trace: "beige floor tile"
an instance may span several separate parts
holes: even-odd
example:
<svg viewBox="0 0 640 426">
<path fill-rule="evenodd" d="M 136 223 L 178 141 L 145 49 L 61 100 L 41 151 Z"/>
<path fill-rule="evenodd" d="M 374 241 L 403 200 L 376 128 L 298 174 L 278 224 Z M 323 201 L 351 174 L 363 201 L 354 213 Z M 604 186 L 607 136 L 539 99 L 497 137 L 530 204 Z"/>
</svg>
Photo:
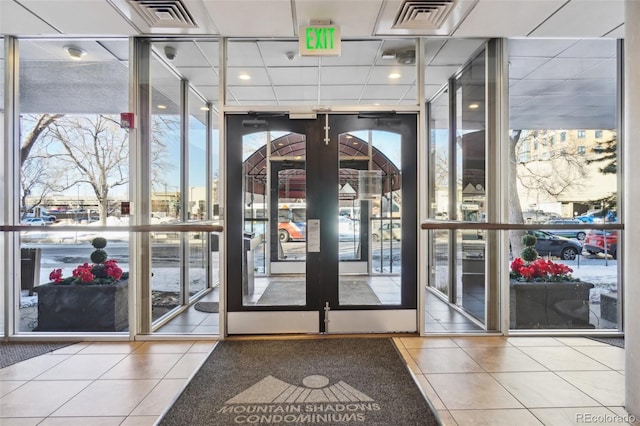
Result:
<svg viewBox="0 0 640 426">
<path fill-rule="evenodd" d="M 625 425 L 625 422 L 608 420 L 616 420 L 616 414 L 604 407 L 598 406 L 569 408 L 547 408 L 531 409 L 531 412 L 544 424 L 550 426 L 573 425 L 578 426 L 582 426 L 586 424 L 594 424 L 599 426 L 610 425 L 608 426 L 619 425 Z"/>
<path fill-rule="evenodd" d="M 522 347 L 521 350 L 535 360 L 551 370 L 561 371 L 599 370 L 608 370 L 607 366 L 589 357 L 575 349 L 570 347 Z"/>
<path fill-rule="evenodd" d="M 97 380 L 62 406 L 52 414 L 52 417 L 103 416 L 126 416 L 130 414 L 151 391 L 157 384 L 159 380 Z"/>
<path fill-rule="evenodd" d="M 211 336 L 218 335 L 219 333 L 219 326 L 217 325 L 208 325 L 203 324 L 196 326 L 192 331 L 193 334 L 207 336 Z"/>
<path fill-rule="evenodd" d="M 186 379 L 171 379 L 167 380 L 162 380 L 145 398 L 133 411 L 131 414 L 135 416 L 159 416 L 165 411 L 167 407 L 171 405 L 175 399 L 185 387 L 188 382 Z"/>
<path fill-rule="evenodd" d="M 478 364 L 460 348 L 437 348 L 433 349 L 409 349 L 407 350 L 414 360 L 422 373 L 464 373 L 483 372 L 482 367 Z"/>
<path fill-rule="evenodd" d="M 595 346 L 575 347 L 574 349 L 590 357 L 614 370 L 624 370 L 625 366 L 625 356 L 624 349 L 608 345 L 603 347 L 599 346 Z"/>
<path fill-rule="evenodd" d="M 507 340 L 509 343 L 515 346 L 565 346 L 565 344 L 561 342 L 557 339 L 552 337 L 508 337 Z"/>
<path fill-rule="evenodd" d="M 89 381 L 33 381 L 27 383 L 0 399 L 0 417 L 45 417 L 51 414 L 64 403 L 76 395 L 92 383 Z"/>
<path fill-rule="evenodd" d="M 625 390 L 625 377 L 614 371 L 580 371 L 578 372 L 555 372 L 560 376 L 605 406 L 623 406 L 625 398 L 624 394 Z"/>
<path fill-rule="evenodd" d="M 120 362 L 103 375 L 101 379 L 109 380 L 116 379 L 162 379 L 178 362 L 184 355 L 180 353 L 153 353 L 155 354 L 143 353 L 139 354 L 135 353 L 127 356 Z"/>
<path fill-rule="evenodd" d="M 0 381 L 0 398 L 18 388 L 24 384 L 28 382 L 24 381 Z"/>
<path fill-rule="evenodd" d="M 169 371 L 164 377 L 166 379 L 190 378 L 199 368 L 209 355 L 205 353 L 187 353 L 181 357 L 178 361 Z"/>
<path fill-rule="evenodd" d="M 0 425 L 5 426 L 35 426 L 40 424 L 44 419 L 42 418 L 0 418 Z"/>
<path fill-rule="evenodd" d="M 511 426 L 515 425 L 522 426 L 539 426 L 543 424 L 537 420 L 535 416 L 525 409 L 505 409 L 501 410 L 450 410 L 451 414 L 459 426 Z"/>
<path fill-rule="evenodd" d="M 424 375 L 427 379 L 448 410 L 465 409 L 492 409 L 515 408 L 523 408 L 521 404 L 510 394 L 490 375 L 486 373 L 473 373 L 471 374 L 430 374 Z"/>
<path fill-rule="evenodd" d="M 11 380 L 30 380 L 39 375 L 68 358 L 71 355 L 55 355 L 49 354 L 29 359 L 9 366 L 4 368 L 0 369 L 0 381 Z"/>
<path fill-rule="evenodd" d="M 144 343 L 142 342 L 93 342 L 85 348 L 78 353 L 85 354 L 128 354 L 133 352 Z"/>
<path fill-rule="evenodd" d="M 191 349 L 195 342 L 191 340 L 187 341 L 155 341 L 145 342 L 136 349 L 135 352 L 136 354 L 145 353 L 185 353 Z"/>
<path fill-rule="evenodd" d="M 91 342 L 79 342 L 81 343 L 76 343 L 56 350 L 51 352 L 53 354 L 61 355 L 62 354 L 75 354 L 92 344 Z"/>
<path fill-rule="evenodd" d="M 461 336 L 459 337 L 452 337 L 452 340 L 461 347 L 482 347 L 505 346 L 511 346 L 505 337 L 497 336 Z"/>
<path fill-rule="evenodd" d="M 426 396 L 436 410 L 446 410 L 445 406 L 431 385 L 423 374 L 416 374 L 416 380 L 418 384 L 422 391 Z"/>
<path fill-rule="evenodd" d="M 399 339 L 402 343 L 407 349 L 414 348 L 455 348 L 459 346 L 449 337 L 411 337 L 409 338 L 401 338 Z"/>
<path fill-rule="evenodd" d="M 47 426 L 84 426 L 88 425 L 95 426 L 119 426 L 125 419 L 125 417 L 119 416 L 111 416 L 107 417 L 60 417 L 58 418 L 50 417 L 46 419 L 38 425 Z"/>
<path fill-rule="evenodd" d="M 493 377 L 527 408 L 554 407 L 597 406 L 597 402 L 552 372 L 517 372 L 513 373 L 492 373 Z"/>
<path fill-rule="evenodd" d="M 465 352 L 488 372 L 528 371 L 549 371 L 543 366 L 524 353 L 519 348 L 513 347 L 471 347 L 464 348 Z"/>
<path fill-rule="evenodd" d="M 219 341 L 196 341 L 188 351 L 190 353 L 205 353 L 209 354 L 211 352 L 218 342 Z"/>
<path fill-rule="evenodd" d="M 557 337 L 556 339 L 565 345 L 573 347 L 578 346 L 610 346 L 608 344 L 591 339 L 583 337 Z"/>
<path fill-rule="evenodd" d="M 406 363 L 410 371 L 414 374 L 421 374 L 421 370 L 420 369 L 413 358 L 409 353 L 407 349 L 401 348 L 403 349 L 398 349 L 398 351 L 402 358 Z"/>
<path fill-rule="evenodd" d="M 438 410 L 437 413 L 440 419 L 443 426 L 458 426 L 450 412 L 445 410 Z"/>
<path fill-rule="evenodd" d="M 129 416 L 120 426 L 154 426 L 158 420 L 158 416 Z"/>
<path fill-rule="evenodd" d="M 127 356 L 126 354 L 91 354 L 87 355 L 73 355 L 35 378 L 37 380 L 90 380 L 97 379 Z"/>
</svg>

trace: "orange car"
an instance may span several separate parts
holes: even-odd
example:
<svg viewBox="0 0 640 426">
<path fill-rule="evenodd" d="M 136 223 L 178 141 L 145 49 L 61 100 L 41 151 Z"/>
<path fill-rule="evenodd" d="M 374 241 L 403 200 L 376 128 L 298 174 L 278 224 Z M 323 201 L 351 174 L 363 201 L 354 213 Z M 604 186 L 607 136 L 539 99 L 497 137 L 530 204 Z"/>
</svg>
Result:
<svg viewBox="0 0 640 426">
<path fill-rule="evenodd" d="M 601 230 L 590 230 L 587 235 L 584 241 L 583 249 L 591 254 L 602 253 L 607 253 L 612 255 L 613 259 L 617 259 L 617 231 Z M 606 246 L 604 245 L 606 240 Z"/>
</svg>

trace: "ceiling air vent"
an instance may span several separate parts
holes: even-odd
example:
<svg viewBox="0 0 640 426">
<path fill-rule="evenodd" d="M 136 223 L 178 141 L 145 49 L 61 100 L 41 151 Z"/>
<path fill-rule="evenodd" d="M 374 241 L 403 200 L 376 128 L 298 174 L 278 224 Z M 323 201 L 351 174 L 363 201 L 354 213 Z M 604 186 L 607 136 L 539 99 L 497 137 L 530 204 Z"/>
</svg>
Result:
<svg viewBox="0 0 640 426">
<path fill-rule="evenodd" d="M 399 29 L 438 29 L 447 17 L 455 5 L 456 0 L 405 0 L 401 5 L 398 11 L 392 28 Z"/>
<path fill-rule="evenodd" d="M 181 0 L 128 0 L 129 2 L 151 28 L 196 28 L 197 24 Z"/>
</svg>

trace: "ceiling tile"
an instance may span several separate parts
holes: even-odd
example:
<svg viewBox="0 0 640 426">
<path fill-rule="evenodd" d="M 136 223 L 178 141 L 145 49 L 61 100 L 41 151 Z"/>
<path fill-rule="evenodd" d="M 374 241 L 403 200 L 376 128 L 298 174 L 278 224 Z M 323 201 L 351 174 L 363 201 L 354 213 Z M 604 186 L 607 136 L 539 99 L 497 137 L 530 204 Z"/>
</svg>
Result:
<svg viewBox="0 0 640 426">
<path fill-rule="evenodd" d="M 294 37 L 294 30 L 292 20 L 291 0 L 244 0 L 240 2 L 236 0 L 203 0 L 204 4 L 221 35 L 232 37 Z"/>
<path fill-rule="evenodd" d="M 624 0 L 572 0 L 545 21 L 529 35 L 533 37 L 601 37 L 615 29 L 624 23 Z"/>
<path fill-rule="evenodd" d="M 129 36 L 138 34 L 137 30 L 105 0 L 79 1 L 22 0 L 20 1 L 23 6 L 65 34 L 98 34 L 121 35 Z"/>
<path fill-rule="evenodd" d="M 58 32 L 48 23 L 46 19 L 41 19 L 33 13 L 11 0 L 0 0 L 0 34 L 24 35 L 35 34 L 58 34 Z"/>
<path fill-rule="evenodd" d="M 318 68 L 313 67 L 273 67 L 268 70 L 268 73 L 273 84 L 277 86 L 288 85 L 318 85 L 318 76 L 319 72 Z"/>
<path fill-rule="evenodd" d="M 312 19 L 330 19 L 331 23 L 340 26 L 342 37 L 350 37 L 368 35 L 373 34 L 380 8 L 383 3 L 383 0 L 295 0 L 296 20 L 298 26 L 305 25 L 309 25 Z"/>
<path fill-rule="evenodd" d="M 526 36 L 542 22 L 564 4 L 567 0 L 522 0 L 516 1 L 494 0 L 482 0 L 478 3 L 455 31 L 453 36 L 460 37 L 507 37 Z M 488 21 L 492 24 L 487 25 Z"/>
</svg>

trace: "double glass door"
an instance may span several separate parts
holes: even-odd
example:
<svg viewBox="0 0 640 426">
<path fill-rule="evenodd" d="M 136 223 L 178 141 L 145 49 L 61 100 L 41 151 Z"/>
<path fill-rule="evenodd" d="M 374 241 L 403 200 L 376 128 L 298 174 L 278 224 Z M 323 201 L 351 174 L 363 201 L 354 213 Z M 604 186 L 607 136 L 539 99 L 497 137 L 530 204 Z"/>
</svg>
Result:
<svg viewBox="0 0 640 426">
<path fill-rule="evenodd" d="M 417 330 L 417 293 L 416 118 L 415 114 L 318 115 L 313 118 L 291 119 L 287 114 L 227 115 L 227 330 L 227 334 L 385 332 Z"/>
</svg>

